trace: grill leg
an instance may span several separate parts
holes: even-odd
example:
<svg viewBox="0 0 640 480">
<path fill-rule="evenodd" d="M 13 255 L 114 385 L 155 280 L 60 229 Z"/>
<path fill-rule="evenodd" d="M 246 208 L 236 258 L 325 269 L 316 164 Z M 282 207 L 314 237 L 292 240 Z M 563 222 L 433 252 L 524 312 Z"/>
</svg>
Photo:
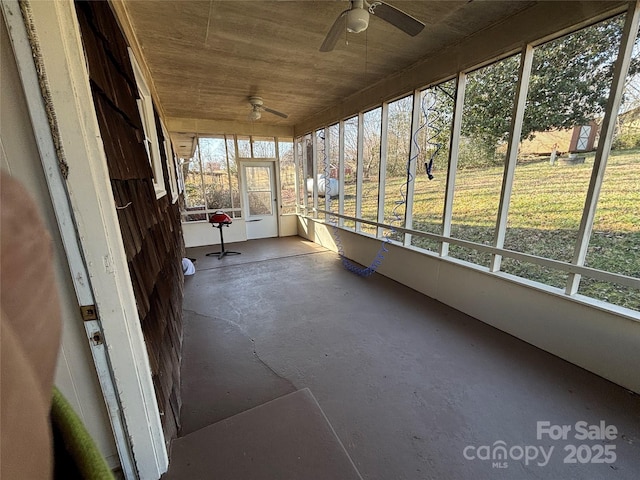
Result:
<svg viewBox="0 0 640 480">
<path fill-rule="evenodd" d="M 219 223 L 214 227 L 219 229 L 220 233 L 221 249 L 219 252 L 215 252 L 207 253 L 206 256 L 217 256 L 220 261 L 224 256 L 229 255 L 238 255 L 242 252 L 226 251 L 225 248 L 223 234 L 223 229 L 222 231 L 223 226 L 227 226 L 230 224 Z"/>
</svg>

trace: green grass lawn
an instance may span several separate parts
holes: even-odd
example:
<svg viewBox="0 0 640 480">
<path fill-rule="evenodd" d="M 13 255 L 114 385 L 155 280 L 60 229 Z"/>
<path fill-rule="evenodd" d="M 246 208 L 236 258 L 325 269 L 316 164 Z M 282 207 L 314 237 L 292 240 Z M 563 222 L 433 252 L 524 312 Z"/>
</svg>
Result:
<svg viewBox="0 0 640 480">
<path fill-rule="evenodd" d="M 571 262 L 595 155 L 589 153 L 584 164 L 568 165 L 561 162 L 551 166 L 547 160 L 523 162 L 516 167 L 504 248 L 562 261 Z M 640 278 L 640 150 L 613 151 L 609 158 L 586 261 L 587 266 Z M 452 219 L 452 236 L 489 245 L 493 240 L 503 173 L 503 167 L 459 170 L 457 174 Z M 447 171 L 441 168 L 430 182 L 423 173 L 415 177 L 413 210 L 414 229 L 440 234 Z M 640 290 L 583 278 L 579 293 L 640 311 Z M 528 263 L 505 259 L 502 271 L 564 289 L 567 274 Z M 391 213 L 397 201 L 401 199 L 399 192 L 405 182 L 405 178 L 387 178 L 385 192 L 385 223 L 398 224 Z M 365 184 L 361 217 L 375 219 L 377 208 L 377 184 Z M 488 266 L 489 256 L 481 252 L 451 245 L 450 256 Z M 355 185 L 346 185 L 345 213 L 355 211 Z M 438 243 L 422 238 L 414 238 L 413 244 L 435 251 Z"/>
</svg>

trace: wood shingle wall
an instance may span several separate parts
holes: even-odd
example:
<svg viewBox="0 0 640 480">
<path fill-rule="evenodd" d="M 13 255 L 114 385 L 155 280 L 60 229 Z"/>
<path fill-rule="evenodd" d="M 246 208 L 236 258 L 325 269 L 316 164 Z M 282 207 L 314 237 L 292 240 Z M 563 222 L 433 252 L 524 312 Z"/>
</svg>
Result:
<svg viewBox="0 0 640 480">
<path fill-rule="evenodd" d="M 166 441 L 170 441 L 179 431 L 180 395 L 180 373 L 182 330 L 182 304 L 184 279 L 181 266 L 184 249 L 178 203 L 171 203 L 171 192 L 157 200 L 153 183 L 153 173 L 143 141 L 143 129 L 136 101 L 138 97 L 136 83 L 125 40 L 107 2 L 76 1 L 76 8 L 89 70 L 91 86 L 108 165 L 109 173 L 134 292 L 149 359 Z M 169 190 L 169 181 L 161 128 L 156 113 L 165 184 Z"/>
</svg>

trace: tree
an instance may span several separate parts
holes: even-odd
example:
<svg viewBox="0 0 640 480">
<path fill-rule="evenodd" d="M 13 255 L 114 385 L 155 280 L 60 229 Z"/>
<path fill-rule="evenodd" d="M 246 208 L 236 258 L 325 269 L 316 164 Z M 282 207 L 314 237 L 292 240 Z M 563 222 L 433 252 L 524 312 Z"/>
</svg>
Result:
<svg viewBox="0 0 640 480">
<path fill-rule="evenodd" d="M 387 157 L 386 174 L 392 176 L 399 176 L 406 175 L 410 152 L 411 129 L 413 100 L 413 96 L 408 96 L 390 103 L 388 112 Z"/>
<path fill-rule="evenodd" d="M 345 182 L 354 182 L 355 180 L 357 169 L 358 121 L 358 116 L 352 117 L 344 122 L 344 148 Z"/>
<path fill-rule="evenodd" d="M 364 179 L 372 180 L 377 182 L 379 173 L 380 159 L 381 131 L 381 118 L 382 108 L 379 107 L 364 113 L 363 118 L 363 175 Z"/>
<path fill-rule="evenodd" d="M 521 139 L 532 138 L 536 132 L 573 127 L 596 119 L 602 115 L 609 94 L 614 66 L 620 43 L 624 18 L 619 16 L 539 46 L 535 49 Z M 489 152 L 508 139 L 513 104 L 518 77 L 519 56 L 513 56 L 469 74 L 465 95 L 463 134 L 476 140 Z M 631 65 L 632 72 L 638 72 L 637 58 Z"/>
</svg>

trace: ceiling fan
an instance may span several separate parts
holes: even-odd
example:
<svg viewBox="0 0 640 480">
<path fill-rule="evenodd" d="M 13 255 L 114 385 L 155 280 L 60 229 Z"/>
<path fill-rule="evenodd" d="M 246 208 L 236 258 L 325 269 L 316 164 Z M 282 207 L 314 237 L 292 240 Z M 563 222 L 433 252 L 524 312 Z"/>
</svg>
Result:
<svg viewBox="0 0 640 480">
<path fill-rule="evenodd" d="M 320 48 L 320 52 L 328 52 L 333 50 L 341 34 L 345 29 L 352 33 L 359 33 L 365 31 L 368 27 L 370 15 L 376 16 L 398 28 L 411 36 L 415 36 L 421 32 L 425 26 L 425 24 L 406 13 L 382 1 L 373 1 L 370 3 L 365 0 L 351 0 L 351 5 L 349 9 L 342 12 L 335 21 Z"/>
<path fill-rule="evenodd" d="M 259 96 L 249 96 L 249 102 L 252 108 L 251 112 L 249 114 L 249 119 L 253 121 L 260 119 L 263 111 L 279 116 L 286 119 L 288 115 L 283 113 L 264 106 L 263 98 Z"/>
</svg>

